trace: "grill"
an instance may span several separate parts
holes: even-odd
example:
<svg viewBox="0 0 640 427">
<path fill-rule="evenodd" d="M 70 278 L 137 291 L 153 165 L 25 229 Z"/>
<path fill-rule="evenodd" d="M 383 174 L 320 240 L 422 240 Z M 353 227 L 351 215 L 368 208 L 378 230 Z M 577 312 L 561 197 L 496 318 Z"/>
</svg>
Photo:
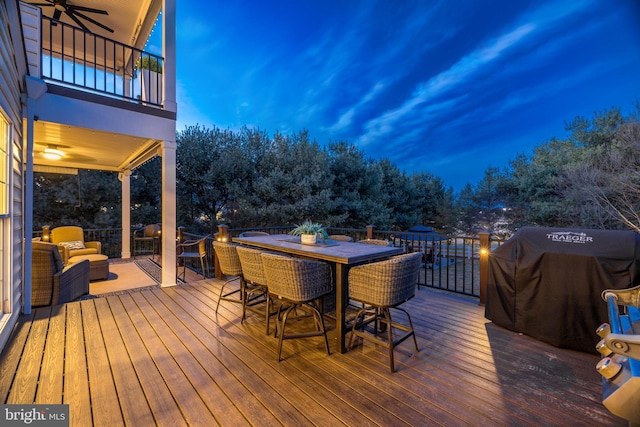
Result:
<svg viewBox="0 0 640 427">
<path fill-rule="evenodd" d="M 629 421 L 629 425 L 640 425 L 640 286 L 622 290 L 605 290 L 602 294 L 602 298 L 607 302 L 609 323 L 605 323 L 598 328 L 596 332 L 602 339 L 595 348 L 603 355 L 596 367 L 597 371 L 602 375 L 603 391 L 603 404 L 612 413 Z"/>
</svg>

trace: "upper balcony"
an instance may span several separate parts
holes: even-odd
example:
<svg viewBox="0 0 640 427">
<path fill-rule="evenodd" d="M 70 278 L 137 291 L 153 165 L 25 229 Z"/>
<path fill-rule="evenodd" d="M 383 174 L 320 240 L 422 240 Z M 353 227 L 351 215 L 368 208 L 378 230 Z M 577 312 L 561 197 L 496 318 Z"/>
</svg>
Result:
<svg viewBox="0 0 640 427">
<path fill-rule="evenodd" d="M 155 107 L 162 108 L 162 100 L 163 84 L 162 73 L 164 58 L 160 56 L 106 37 L 101 36 L 43 15 L 41 29 L 42 39 L 40 76 L 45 81 L 89 91 L 112 97 Z"/>
<path fill-rule="evenodd" d="M 157 154 L 161 142 L 175 139 L 176 92 L 175 0 L 137 0 L 102 2 L 91 0 L 33 0 L 33 3 L 20 2 L 20 10 L 25 48 L 29 66 L 29 75 L 26 79 L 27 93 L 34 105 L 29 110 L 33 115 L 34 166 L 76 169 L 80 168 L 114 171 L 131 169 Z M 64 157 L 50 161 L 44 154 L 50 148 L 64 150 Z"/>
<path fill-rule="evenodd" d="M 163 108 L 164 86 L 163 71 L 166 60 L 161 56 L 163 37 L 159 18 L 163 1 L 139 0 L 123 2 L 111 2 L 94 5 L 90 0 L 47 0 L 32 5 L 22 4 L 23 28 L 30 75 L 51 83 L 157 108 Z M 148 51 L 143 50 L 155 28 L 154 41 Z"/>
</svg>

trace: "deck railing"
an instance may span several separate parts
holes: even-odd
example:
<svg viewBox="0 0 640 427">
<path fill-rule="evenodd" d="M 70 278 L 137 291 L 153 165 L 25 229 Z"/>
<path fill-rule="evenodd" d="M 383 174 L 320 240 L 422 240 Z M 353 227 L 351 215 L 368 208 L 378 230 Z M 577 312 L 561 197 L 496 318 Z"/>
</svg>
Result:
<svg viewBox="0 0 640 427">
<path fill-rule="evenodd" d="M 163 83 L 162 75 L 163 61 L 162 57 L 83 30 L 79 28 L 42 15 L 42 79 L 49 81 L 151 106 L 161 107 Z"/>
<path fill-rule="evenodd" d="M 428 236 L 418 233 L 378 230 L 371 226 L 365 229 L 343 228 L 328 228 L 329 234 L 344 234 L 352 237 L 354 241 L 371 238 L 388 240 L 393 246 L 404 247 L 407 252 L 423 252 L 423 259 L 417 287 L 423 286 L 480 298 L 483 302 L 482 278 L 483 268 L 487 268 L 487 253 L 499 246 L 501 241 L 484 236 L 487 242 L 483 242 L 483 236 Z M 102 241 L 102 253 L 112 258 L 120 258 L 122 250 L 122 238 L 121 229 L 84 229 L 85 241 Z M 211 242 L 216 238 L 224 237 L 229 238 L 235 237 L 244 231 L 265 231 L 271 234 L 287 234 L 293 226 L 279 226 L 244 229 L 230 229 L 225 226 L 221 226 L 215 236 L 210 237 L 206 245 L 207 258 L 206 277 L 213 277 L 215 272 L 215 263 L 213 249 Z M 178 228 L 178 240 L 196 239 L 203 236 Z M 201 274 L 199 262 L 188 261 L 187 267 Z M 32 237 L 41 237 L 42 231 L 35 231 Z M 133 239 L 131 234 L 131 244 L 133 244 Z"/>
</svg>

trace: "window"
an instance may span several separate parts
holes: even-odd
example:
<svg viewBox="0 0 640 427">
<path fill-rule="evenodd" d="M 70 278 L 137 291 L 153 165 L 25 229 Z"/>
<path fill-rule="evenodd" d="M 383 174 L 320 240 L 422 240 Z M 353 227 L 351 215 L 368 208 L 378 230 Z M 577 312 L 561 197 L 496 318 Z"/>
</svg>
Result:
<svg viewBox="0 0 640 427">
<path fill-rule="evenodd" d="M 9 215 L 9 172 L 10 168 L 9 159 L 9 150 L 11 142 L 10 137 L 10 126 L 3 114 L 0 114 L 0 215 Z"/>
<path fill-rule="evenodd" d="M 11 126 L 2 109 L 0 109 L 0 300 L 2 304 L 0 308 L 0 315 L 8 314 L 12 311 L 11 304 L 11 291 L 10 287 L 11 281 L 8 280 L 6 266 L 8 261 L 6 248 L 8 248 L 7 237 L 10 233 L 9 204 L 10 187 L 9 182 L 11 166 L 10 160 L 11 136 Z"/>
</svg>

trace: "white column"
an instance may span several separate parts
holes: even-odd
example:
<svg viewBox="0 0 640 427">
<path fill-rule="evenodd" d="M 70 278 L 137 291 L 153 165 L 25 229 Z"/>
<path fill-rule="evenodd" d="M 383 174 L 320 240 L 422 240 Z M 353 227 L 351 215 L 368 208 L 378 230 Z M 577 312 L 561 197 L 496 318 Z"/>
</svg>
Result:
<svg viewBox="0 0 640 427">
<path fill-rule="evenodd" d="M 163 70 L 163 103 L 164 109 L 168 111 L 177 112 L 176 91 L 176 0 L 163 0 L 162 24 L 163 32 L 163 55 L 164 59 Z"/>
<path fill-rule="evenodd" d="M 176 236 L 177 232 L 176 215 L 176 144 L 175 139 L 172 141 L 163 141 L 162 146 L 162 232 L 162 278 L 161 287 L 176 286 Z"/>
<path fill-rule="evenodd" d="M 131 231 L 130 216 L 131 211 L 130 206 L 130 180 L 131 170 L 126 170 L 119 173 L 118 177 L 121 182 L 121 201 L 122 209 L 121 213 L 122 231 L 122 244 L 121 259 L 129 259 L 131 256 L 131 249 L 130 235 Z"/>
</svg>

